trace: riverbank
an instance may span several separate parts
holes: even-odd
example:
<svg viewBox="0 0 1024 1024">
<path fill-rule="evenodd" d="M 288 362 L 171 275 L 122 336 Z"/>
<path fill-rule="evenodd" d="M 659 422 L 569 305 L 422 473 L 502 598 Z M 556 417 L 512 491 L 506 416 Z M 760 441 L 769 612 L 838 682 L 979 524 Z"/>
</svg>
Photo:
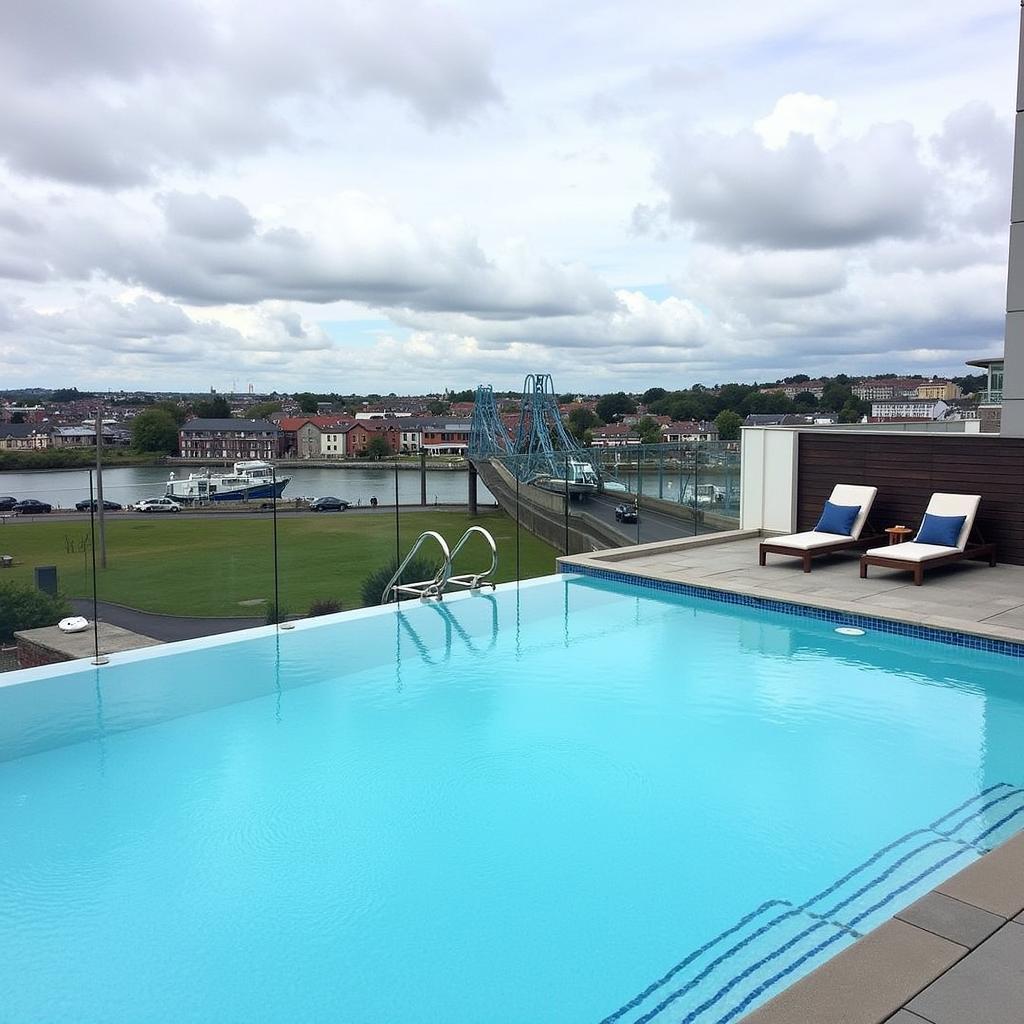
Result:
<svg viewBox="0 0 1024 1024">
<path fill-rule="evenodd" d="M 35 472 L 76 470 L 87 470 L 95 467 L 96 457 L 95 449 L 56 448 L 33 451 L 0 451 L 0 472 Z M 161 454 L 132 452 L 106 447 L 103 453 L 103 467 L 147 467 L 165 465 L 167 457 Z"/>
</svg>

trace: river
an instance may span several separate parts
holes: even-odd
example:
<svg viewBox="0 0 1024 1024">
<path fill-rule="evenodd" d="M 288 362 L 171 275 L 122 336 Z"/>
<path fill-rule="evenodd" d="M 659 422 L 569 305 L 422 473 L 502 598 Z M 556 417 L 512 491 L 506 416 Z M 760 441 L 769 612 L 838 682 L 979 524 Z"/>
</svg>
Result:
<svg viewBox="0 0 1024 1024">
<path fill-rule="evenodd" d="M 352 503 L 365 505 L 375 496 L 381 504 L 393 503 L 395 473 L 387 468 L 380 469 L 282 468 L 278 475 L 290 477 L 284 498 L 336 496 Z M 0 471 L 0 495 L 40 499 L 57 507 L 70 507 L 89 496 L 89 472 L 82 470 Z M 126 504 L 145 498 L 162 496 L 170 470 L 166 467 L 117 467 L 103 470 L 104 498 Z M 467 500 L 467 473 L 463 471 L 433 471 L 427 473 L 427 500 L 429 504 L 442 503 L 464 504 Z M 398 472 L 400 504 L 420 504 L 420 473 L 406 470 Z M 482 503 L 494 503 L 494 498 L 480 480 L 478 484 L 478 500 Z M 176 476 L 187 475 L 189 468 L 176 468 Z"/>
</svg>

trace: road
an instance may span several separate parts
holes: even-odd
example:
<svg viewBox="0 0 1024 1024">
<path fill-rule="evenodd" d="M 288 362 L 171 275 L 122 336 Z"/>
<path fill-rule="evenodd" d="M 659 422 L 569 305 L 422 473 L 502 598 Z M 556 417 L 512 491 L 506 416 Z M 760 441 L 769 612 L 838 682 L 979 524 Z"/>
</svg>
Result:
<svg viewBox="0 0 1024 1024">
<path fill-rule="evenodd" d="M 573 508 L 585 511 L 617 531 L 634 543 L 644 543 L 677 539 L 694 535 L 694 524 L 667 514 L 645 509 L 642 495 L 640 501 L 639 540 L 637 524 L 622 523 L 615 521 L 614 508 L 625 501 L 632 502 L 635 498 L 631 495 L 614 495 L 600 494 L 591 496 L 580 506 L 574 504 Z M 695 533 L 700 534 L 715 532 L 709 528 L 698 525 Z"/>
</svg>

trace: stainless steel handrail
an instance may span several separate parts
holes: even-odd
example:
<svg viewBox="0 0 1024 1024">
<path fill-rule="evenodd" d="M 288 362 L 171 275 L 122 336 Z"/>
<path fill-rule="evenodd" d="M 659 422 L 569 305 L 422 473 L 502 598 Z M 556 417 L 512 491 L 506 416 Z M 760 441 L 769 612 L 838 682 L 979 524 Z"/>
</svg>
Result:
<svg viewBox="0 0 1024 1024">
<path fill-rule="evenodd" d="M 448 582 L 451 570 L 451 556 L 447 543 L 441 535 L 434 531 L 425 531 L 418 538 L 383 591 L 381 604 L 386 604 L 393 600 L 398 594 L 406 592 L 422 598 L 433 597 L 440 598 Z M 444 556 L 442 563 L 431 580 L 407 584 L 397 584 L 404 570 L 422 546 L 429 539 L 433 539 L 439 544 Z"/>
<path fill-rule="evenodd" d="M 496 570 L 498 563 L 497 547 L 493 536 L 485 529 L 479 526 L 470 526 L 457 543 L 451 553 L 449 560 L 447 585 L 476 589 L 480 587 L 483 581 L 487 580 L 494 590 L 495 585 L 493 580 L 488 579 Z M 460 575 L 451 575 L 452 563 L 459 552 L 473 534 L 479 534 L 484 538 L 491 551 L 491 564 L 483 573 L 468 573 Z"/>
</svg>

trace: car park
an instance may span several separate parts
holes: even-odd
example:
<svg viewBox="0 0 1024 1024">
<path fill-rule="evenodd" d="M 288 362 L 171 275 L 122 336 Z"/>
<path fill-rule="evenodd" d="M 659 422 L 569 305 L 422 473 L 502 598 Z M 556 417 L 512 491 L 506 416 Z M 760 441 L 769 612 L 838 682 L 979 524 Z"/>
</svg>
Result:
<svg viewBox="0 0 1024 1024">
<path fill-rule="evenodd" d="M 50 513 L 53 507 L 49 504 L 35 499 L 26 499 L 17 502 L 11 510 L 21 515 Z"/>
<path fill-rule="evenodd" d="M 0 496 L 0 512 L 8 512 L 13 510 L 15 505 L 18 503 L 18 499 L 12 496 Z"/>
<path fill-rule="evenodd" d="M 623 503 L 615 507 L 615 517 L 617 521 L 627 523 L 637 523 L 639 518 L 637 506 L 635 504 Z"/>
<path fill-rule="evenodd" d="M 83 512 L 97 509 L 99 502 L 95 499 L 84 499 L 76 503 L 75 507 L 77 511 Z M 103 508 L 107 511 L 120 511 L 124 508 L 121 504 L 104 498 L 103 503 Z"/>
<path fill-rule="evenodd" d="M 177 513 L 181 507 L 178 503 L 169 498 L 163 497 L 162 498 L 144 499 L 136 503 L 132 508 L 134 511 L 146 513 Z"/>
<path fill-rule="evenodd" d="M 342 499 L 331 496 L 326 496 L 315 499 L 309 506 L 311 511 L 321 512 L 334 511 L 343 511 L 348 508 L 350 503 Z"/>
</svg>

